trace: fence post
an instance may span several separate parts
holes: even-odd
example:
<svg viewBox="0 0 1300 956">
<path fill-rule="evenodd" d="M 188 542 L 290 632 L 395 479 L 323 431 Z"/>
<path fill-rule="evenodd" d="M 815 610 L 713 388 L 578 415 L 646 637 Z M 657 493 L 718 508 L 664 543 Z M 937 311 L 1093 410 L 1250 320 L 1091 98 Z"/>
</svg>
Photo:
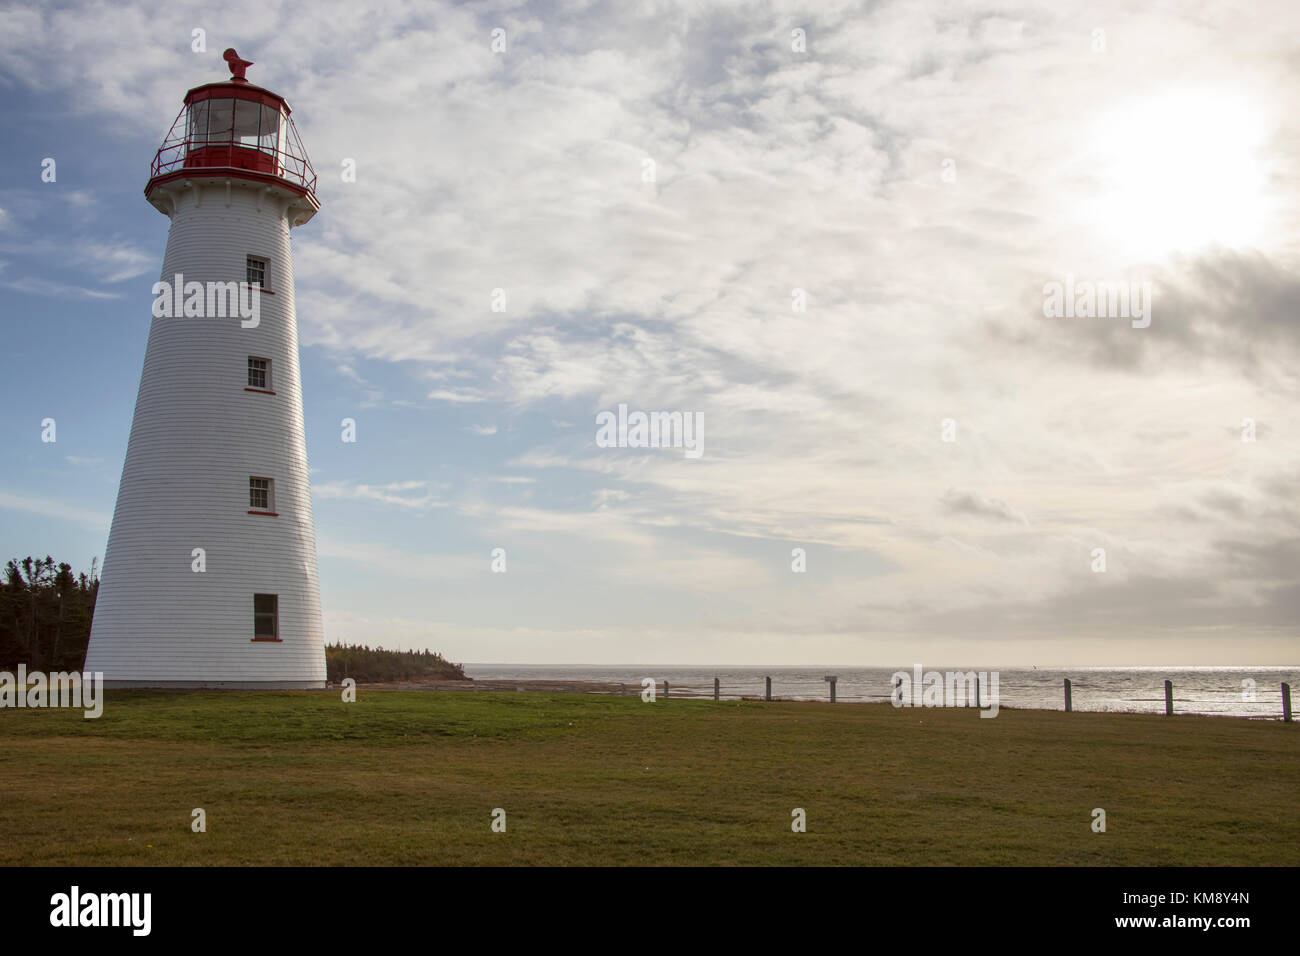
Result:
<svg viewBox="0 0 1300 956">
<path fill-rule="evenodd" d="M 1064 681 L 1064 708 L 1067 713 L 1072 711 L 1072 692 L 1070 679 L 1066 678 Z"/>
<path fill-rule="evenodd" d="M 626 696 L 627 691 L 626 690 L 626 684 L 621 682 L 619 686 L 620 686 L 620 692 L 621 696 Z"/>
<path fill-rule="evenodd" d="M 669 682 L 665 678 L 664 682 L 664 688 L 663 695 L 666 700 L 669 696 Z"/>
<path fill-rule="evenodd" d="M 1283 682 L 1281 686 L 1283 710 L 1283 718 L 1284 722 L 1292 722 L 1291 688 L 1289 683 Z"/>
<path fill-rule="evenodd" d="M 975 681 L 975 705 L 977 709 L 981 707 L 981 700 L 980 696 L 981 692 L 980 679 L 977 673 Z"/>
<path fill-rule="evenodd" d="M 832 675 L 828 675 L 823 678 L 830 686 L 830 703 L 836 703 L 836 690 L 837 676 Z"/>
<path fill-rule="evenodd" d="M 770 702 L 772 698 L 771 693 L 771 677 L 769 676 L 765 678 L 766 683 L 765 698 L 766 701 Z"/>
<path fill-rule="evenodd" d="M 1165 698 L 1166 716 L 1173 715 L 1173 686 L 1171 680 L 1165 680 Z"/>
<path fill-rule="evenodd" d="M 714 691 L 713 700 L 720 700 L 719 689 L 720 691 L 719 682 L 719 678 L 715 677 L 714 680 Z"/>
</svg>

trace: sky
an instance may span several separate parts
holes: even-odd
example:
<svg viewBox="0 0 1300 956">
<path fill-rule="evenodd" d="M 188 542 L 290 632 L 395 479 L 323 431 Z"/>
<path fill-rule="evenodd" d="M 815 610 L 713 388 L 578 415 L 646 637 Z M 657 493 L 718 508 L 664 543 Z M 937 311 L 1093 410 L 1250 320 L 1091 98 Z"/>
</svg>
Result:
<svg viewBox="0 0 1300 956">
<path fill-rule="evenodd" d="M 232 2 L 219 7 L 180 2 L 0 4 L 0 320 L 2 324 L 0 558 L 50 554 L 82 571 L 105 550 L 168 224 L 142 197 L 151 161 L 190 87 L 226 78 L 225 47 L 254 62 L 248 79 L 284 95 L 317 173 L 321 213 L 293 234 L 306 422 L 327 639 L 438 650 L 454 661 L 535 663 L 1093 665 L 1296 664 L 1300 624 L 1300 7 L 1291 2 L 560 3 Z M 598 445 L 597 415 L 619 407 L 700 416 L 703 452 Z M 1132 290 L 1131 308 L 1051 309 L 1050 288 Z M 42 441 L 42 419 L 56 419 L 57 441 Z"/>
</svg>

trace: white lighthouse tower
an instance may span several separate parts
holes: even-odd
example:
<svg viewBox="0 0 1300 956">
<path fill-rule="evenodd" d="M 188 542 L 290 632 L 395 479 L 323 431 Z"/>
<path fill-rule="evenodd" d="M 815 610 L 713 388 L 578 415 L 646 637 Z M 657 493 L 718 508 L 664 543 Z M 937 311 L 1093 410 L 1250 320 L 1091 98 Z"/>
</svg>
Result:
<svg viewBox="0 0 1300 956">
<path fill-rule="evenodd" d="M 326 675 L 315 540 L 303 418 L 290 229 L 309 221 L 319 209 L 313 172 L 282 96 L 250 84 L 243 74 L 250 63 L 227 49 L 232 78 L 192 89 L 153 163 L 145 198 L 171 221 L 138 394 L 84 668 L 103 673 L 107 686 L 303 688 L 323 687 Z"/>
</svg>

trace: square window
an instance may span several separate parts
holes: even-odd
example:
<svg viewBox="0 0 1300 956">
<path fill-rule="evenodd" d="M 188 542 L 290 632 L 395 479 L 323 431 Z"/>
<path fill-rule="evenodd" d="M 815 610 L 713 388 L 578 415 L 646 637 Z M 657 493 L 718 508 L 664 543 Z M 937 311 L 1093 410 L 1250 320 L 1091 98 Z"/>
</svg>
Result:
<svg viewBox="0 0 1300 956">
<path fill-rule="evenodd" d="M 270 360 L 251 356 L 248 359 L 248 387 L 269 390 L 270 386 Z"/>
<path fill-rule="evenodd" d="M 254 477 L 250 477 L 250 510 L 270 512 L 274 510 L 273 483 L 272 479 Z"/>
<path fill-rule="evenodd" d="M 257 284 L 262 289 L 267 289 L 269 285 L 269 265 L 268 260 L 250 255 L 246 257 L 246 280 L 249 285 Z"/>
<path fill-rule="evenodd" d="M 270 594 L 254 594 L 254 640 L 278 640 L 278 595 Z"/>
</svg>

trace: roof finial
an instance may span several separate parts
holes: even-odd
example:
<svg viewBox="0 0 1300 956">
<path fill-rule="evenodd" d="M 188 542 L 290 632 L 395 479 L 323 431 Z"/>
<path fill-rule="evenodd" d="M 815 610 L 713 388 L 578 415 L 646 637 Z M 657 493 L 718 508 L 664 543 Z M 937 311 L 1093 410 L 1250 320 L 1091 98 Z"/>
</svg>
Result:
<svg viewBox="0 0 1300 956">
<path fill-rule="evenodd" d="M 231 72 L 231 80 L 235 82 L 247 82 L 245 75 L 246 68 L 254 64 L 253 62 L 241 59 L 238 55 L 234 48 L 227 48 L 223 54 L 223 58 L 229 65 Z"/>
</svg>

